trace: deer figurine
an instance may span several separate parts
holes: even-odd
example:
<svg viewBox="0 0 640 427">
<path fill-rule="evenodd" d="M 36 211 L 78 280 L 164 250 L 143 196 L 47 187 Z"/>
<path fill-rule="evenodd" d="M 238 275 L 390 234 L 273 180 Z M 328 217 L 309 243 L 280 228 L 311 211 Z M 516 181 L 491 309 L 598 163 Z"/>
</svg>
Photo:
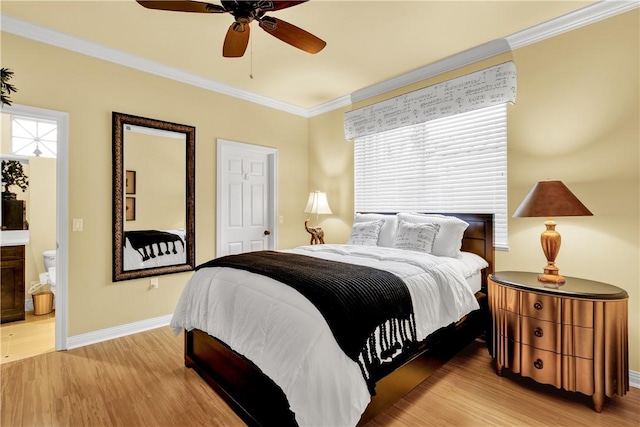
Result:
<svg viewBox="0 0 640 427">
<path fill-rule="evenodd" d="M 321 227 L 309 227 L 308 224 L 309 220 L 307 219 L 304 224 L 305 224 L 305 230 L 311 234 L 311 238 L 310 243 L 311 245 L 318 244 L 324 244 L 324 233 Z"/>
</svg>

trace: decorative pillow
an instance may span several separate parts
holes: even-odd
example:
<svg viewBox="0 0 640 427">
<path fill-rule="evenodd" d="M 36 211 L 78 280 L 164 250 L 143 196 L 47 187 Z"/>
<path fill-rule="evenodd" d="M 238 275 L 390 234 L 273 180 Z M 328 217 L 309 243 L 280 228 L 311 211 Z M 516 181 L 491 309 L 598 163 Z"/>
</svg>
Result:
<svg viewBox="0 0 640 427">
<path fill-rule="evenodd" d="M 425 214 L 418 214 L 398 213 L 398 219 L 405 222 L 422 224 L 427 223 L 441 225 L 433 246 L 432 254 L 439 256 L 458 258 L 461 254 L 460 250 L 462 243 L 462 237 L 469 224 L 458 218 L 450 216 L 433 215 Z"/>
<path fill-rule="evenodd" d="M 362 222 L 353 224 L 349 240 L 348 240 L 347 244 L 354 245 L 358 245 L 377 246 L 379 236 L 384 220 L 377 220 L 379 221 Z"/>
<path fill-rule="evenodd" d="M 357 223 L 368 222 L 380 220 L 384 221 L 379 234 L 377 245 L 387 247 L 394 247 L 395 236 L 398 222 L 396 214 L 358 213 L 357 213 L 354 219 L 354 224 Z"/>
<path fill-rule="evenodd" d="M 400 221 L 396 237 L 395 244 L 395 248 L 414 250 L 431 254 L 433 249 L 435 240 L 440 228 L 440 224 L 431 224 L 429 223 L 419 224 Z"/>
</svg>

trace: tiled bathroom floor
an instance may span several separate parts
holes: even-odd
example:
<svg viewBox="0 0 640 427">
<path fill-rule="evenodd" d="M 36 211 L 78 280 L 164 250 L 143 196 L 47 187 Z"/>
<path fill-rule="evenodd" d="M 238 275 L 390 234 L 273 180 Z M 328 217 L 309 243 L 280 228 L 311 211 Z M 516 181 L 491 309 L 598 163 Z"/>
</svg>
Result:
<svg viewBox="0 0 640 427">
<path fill-rule="evenodd" d="M 0 325 L 0 363 L 5 363 L 26 358 L 45 353 L 55 351 L 55 311 L 49 314 L 36 316 L 31 312 L 26 312 L 25 320 L 7 323 Z"/>
</svg>

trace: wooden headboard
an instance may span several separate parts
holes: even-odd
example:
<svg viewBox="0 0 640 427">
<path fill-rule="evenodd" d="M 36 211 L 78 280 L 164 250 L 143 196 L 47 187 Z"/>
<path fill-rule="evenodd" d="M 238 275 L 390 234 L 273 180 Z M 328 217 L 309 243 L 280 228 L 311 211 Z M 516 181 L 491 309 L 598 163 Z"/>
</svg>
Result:
<svg viewBox="0 0 640 427">
<path fill-rule="evenodd" d="M 462 247 L 462 251 L 470 252 L 478 255 L 485 259 L 489 264 L 484 273 L 482 279 L 482 285 L 486 290 L 487 282 L 487 275 L 494 272 L 494 258 L 495 254 L 494 250 L 493 231 L 493 214 L 478 214 L 456 213 L 436 213 L 438 214 L 457 217 L 463 220 L 469 224 L 463 236 Z M 397 213 L 383 213 L 379 212 L 379 214 L 395 215 Z"/>
<path fill-rule="evenodd" d="M 489 264 L 484 273 L 482 279 L 482 286 L 485 290 L 487 286 L 487 279 L 489 274 L 494 272 L 494 258 L 495 254 L 493 238 L 494 237 L 493 228 L 493 214 L 443 214 L 457 217 L 470 224 L 463 235 L 462 250 L 473 253 L 478 255 L 485 259 Z"/>
</svg>

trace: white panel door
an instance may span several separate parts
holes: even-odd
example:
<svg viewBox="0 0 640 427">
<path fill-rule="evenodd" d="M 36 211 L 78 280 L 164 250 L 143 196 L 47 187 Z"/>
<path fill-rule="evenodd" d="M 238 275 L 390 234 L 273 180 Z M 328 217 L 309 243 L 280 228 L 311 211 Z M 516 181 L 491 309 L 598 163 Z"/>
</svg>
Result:
<svg viewBox="0 0 640 427">
<path fill-rule="evenodd" d="M 226 141 L 218 141 L 218 180 L 218 235 L 217 256 L 269 249 L 274 249 L 274 223 L 270 208 L 275 206 L 275 192 L 272 188 L 273 178 L 273 153 L 270 153 L 271 149 Z"/>
</svg>

